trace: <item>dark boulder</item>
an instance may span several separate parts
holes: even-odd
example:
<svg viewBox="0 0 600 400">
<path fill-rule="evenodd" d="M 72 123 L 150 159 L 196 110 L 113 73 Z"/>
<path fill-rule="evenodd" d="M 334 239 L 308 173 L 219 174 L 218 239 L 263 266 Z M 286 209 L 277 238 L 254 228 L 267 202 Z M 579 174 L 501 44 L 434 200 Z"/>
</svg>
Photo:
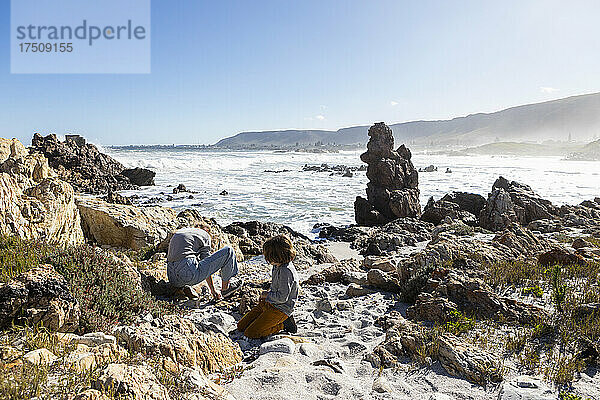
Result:
<svg viewBox="0 0 600 400">
<path fill-rule="evenodd" d="M 493 231 L 500 231 L 509 228 L 514 223 L 519 222 L 514 210 L 514 205 L 509 194 L 504 189 L 500 188 L 493 191 L 490 195 L 485 206 L 480 213 L 479 219 L 481 227 Z"/>
<path fill-rule="evenodd" d="M 565 266 L 572 265 L 585 265 L 586 263 L 585 259 L 580 255 L 568 250 L 564 248 L 555 248 L 539 255 L 538 260 L 539 264 L 545 267 L 555 265 L 561 265 Z"/>
<path fill-rule="evenodd" d="M 186 192 L 188 191 L 185 185 L 184 184 L 180 184 L 172 190 L 173 194 L 177 194 L 181 192 Z"/>
<path fill-rule="evenodd" d="M 460 192 L 454 191 L 443 196 L 440 200 L 457 204 L 461 210 L 466 211 L 479 217 L 480 212 L 484 207 L 486 203 L 486 199 L 482 195 L 464 192 Z"/>
<path fill-rule="evenodd" d="M 421 216 L 421 220 L 438 225 L 444 221 L 448 217 L 454 220 L 459 220 L 470 226 L 476 226 L 478 222 L 474 214 L 461 210 L 458 204 L 452 202 L 441 200 L 435 201 L 432 196 L 425 207 Z"/>
<path fill-rule="evenodd" d="M 139 186 L 154 186 L 154 178 L 156 174 L 155 172 L 144 168 L 133 168 L 131 169 L 126 169 L 121 172 L 121 175 L 127 177 L 132 184 Z"/>
</svg>

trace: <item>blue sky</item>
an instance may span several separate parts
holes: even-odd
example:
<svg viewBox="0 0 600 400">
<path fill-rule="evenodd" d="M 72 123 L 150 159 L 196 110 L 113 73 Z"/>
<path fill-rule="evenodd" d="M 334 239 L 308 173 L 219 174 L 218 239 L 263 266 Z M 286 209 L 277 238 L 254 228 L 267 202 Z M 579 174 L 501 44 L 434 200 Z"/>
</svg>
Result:
<svg viewBox="0 0 600 400">
<path fill-rule="evenodd" d="M 600 23 L 600 2 L 595 0 L 441 1 L 355 1 L 351 0 L 255 1 L 152 0 L 152 73 L 145 75 L 10 75 L 10 13 L 8 1 L 4 0 L 0 9 L 0 31 L 4 39 L 0 41 L 0 136 L 16 137 L 28 144 L 34 132 L 79 133 L 100 144 L 156 143 L 211 143 L 241 131 L 295 128 L 330 129 L 379 121 L 391 123 L 421 119 L 443 119 L 478 112 L 489 112 L 516 105 L 600 91 Z"/>
</svg>

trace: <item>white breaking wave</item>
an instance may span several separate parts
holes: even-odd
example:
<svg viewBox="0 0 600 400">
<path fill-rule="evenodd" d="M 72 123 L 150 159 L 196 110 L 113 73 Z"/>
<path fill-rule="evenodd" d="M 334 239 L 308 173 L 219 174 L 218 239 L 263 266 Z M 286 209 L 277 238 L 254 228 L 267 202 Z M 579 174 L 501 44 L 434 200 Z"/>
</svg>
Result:
<svg viewBox="0 0 600 400">
<path fill-rule="evenodd" d="M 364 172 L 356 172 L 352 178 L 315 172 L 301 172 L 303 165 L 338 164 L 360 167 L 359 150 L 324 154 L 260 151 L 235 152 L 168 149 L 147 149 L 141 150 L 109 149 L 108 153 L 128 167 L 144 167 L 156 171 L 156 186 L 141 189 L 135 193 L 143 197 L 150 197 L 172 193 L 172 188 L 181 183 L 195 192 L 190 200 L 189 193 L 173 194 L 173 200 L 160 204 L 176 208 L 197 207 L 206 217 L 214 217 L 222 224 L 243 220 L 271 221 L 285 224 L 305 234 L 310 234 L 314 224 L 324 222 L 336 225 L 346 225 L 354 222 L 353 204 L 357 195 L 365 196 L 367 179 Z M 437 199 L 451 191 L 466 191 L 487 196 L 493 183 L 500 175 L 530 185 L 540 195 L 558 204 L 574 204 L 599 196 L 600 179 L 597 172 L 599 163 L 582 161 L 563 161 L 556 157 L 456 156 L 418 154 L 413 154 L 413 162 L 417 168 L 432 164 L 438 167 L 438 172 L 419 173 L 419 186 L 423 206 L 431 195 Z M 218 195 L 224 190 L 228 192 L 227 196 Z M 444 173 L 449 167 L 453 173 Z M 265 172 L 287 170 L 280 173 Z M 124 192 L 128 195 L 135 192 Z"/>
</svg>

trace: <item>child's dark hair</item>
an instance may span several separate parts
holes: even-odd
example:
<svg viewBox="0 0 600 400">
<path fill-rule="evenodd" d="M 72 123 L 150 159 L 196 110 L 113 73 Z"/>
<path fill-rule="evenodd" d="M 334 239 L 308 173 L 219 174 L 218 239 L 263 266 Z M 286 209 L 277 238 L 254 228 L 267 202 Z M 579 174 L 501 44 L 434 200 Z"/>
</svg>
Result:
<svg viewBox="0 0 600 400">
<path fill-rule="evenodd" d="M 293 261 L 296 255 L 296 252 L 290 239 L 284 235 L 277 235 L 265 241 L 263 245 L 263 253 L 267 262 L 275 264 L 285 264 Z"/>
</svg>

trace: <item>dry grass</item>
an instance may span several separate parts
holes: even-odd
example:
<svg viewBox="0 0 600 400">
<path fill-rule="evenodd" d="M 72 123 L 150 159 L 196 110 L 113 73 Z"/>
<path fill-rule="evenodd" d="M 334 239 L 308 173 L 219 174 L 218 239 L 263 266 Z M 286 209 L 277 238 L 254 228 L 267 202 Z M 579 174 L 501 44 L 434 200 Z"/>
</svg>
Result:
<svg viewBox="0 0 600 400">
<path fill-rule="evenodd" d="M 88 371 L 76 372 L 66 364 L 66 357 L 75 349 L 74 345 L 59 340 L 55 334 L 40 326 L 28 327 L 15 327 L 3 333 L 0 343 L 4 346 L 17 346 L 23 354 L 33 350 L 46 348 L 59 358 L 51 365 L 32 365 L 22 362 L 20 356 L 0 361 L 0 398 L 10 400 L 23 400 L 37 397 L 63 400 L 72 399 L 73 393 L 77 393 L 90 387 L 92 381 L 98 377 L 100 372 L 100 366 Z"/>
<path fill-rule="evenodd" d="M 600 340 L 600 312 L 582 317 L 577 311 L 581 305 L 600 302 L 600 264 L 592 263 L 561 266 L 557 265 L 545 268 L 534 263 L 513 262 L 484 265 L 487 283 L 499 292 L 509 289 L 524 296 L 544 297 L 542 287 L 549 288 L 554 314 L 550 320 L 540 322 L 533 326 L 524 327 L 506 338 L 504 345 L 506 353 L 516 357 L 517 364 L 526 371 L 543 374 L 546 378 L 560 387 L 567 385 L 574 380 L 586 365 L 586 360 L 578 359 L 577 354 L 586 348 L 586 343 L 593 343 Z"/>
</svg>

